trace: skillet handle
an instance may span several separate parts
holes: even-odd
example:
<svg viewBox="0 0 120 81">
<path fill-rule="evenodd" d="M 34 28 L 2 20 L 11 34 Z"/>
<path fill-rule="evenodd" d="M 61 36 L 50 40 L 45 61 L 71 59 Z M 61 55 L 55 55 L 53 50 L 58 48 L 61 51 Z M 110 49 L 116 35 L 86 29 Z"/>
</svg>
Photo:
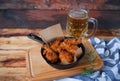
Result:
<svg viewBox="0 0 120 81">
<path fill-rule="evenodd" d="M 45 44 L 45 42 L 41 39 L 43 38 L 41 38 L 36 35 L 32 33 L 31 33 L 27 35 L 27 37 L 40 43 Z"/>
</svg>

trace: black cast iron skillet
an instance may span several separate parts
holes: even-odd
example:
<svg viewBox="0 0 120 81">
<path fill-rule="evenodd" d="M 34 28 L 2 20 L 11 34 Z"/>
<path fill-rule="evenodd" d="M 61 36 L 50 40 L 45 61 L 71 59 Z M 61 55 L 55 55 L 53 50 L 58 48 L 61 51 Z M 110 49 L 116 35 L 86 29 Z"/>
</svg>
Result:
<svg viewBox="0 0 120 81">
<path fill-rule="evenodd" d="M 77 59 L 78 60 L 74 62 L 69 64 L 63 65 L 56 63 L 52 63 L 47 60 L 43 54 L 44 48 L 41 48 L 41 52 L 40 50 L 42 56 L 47 63 L 53 67 L 59 69 L 67 69 L 72 67 L 78 64 L 82 58 L 85 54 L 85 48 L 83 44 L 81 43 L 77 45 L 79 46 L 77 47 L 81 47 L 82 48 L 82 52 L 81 56 Z M 28 34 L 28 36 L 29 38 L 38 42 L 42 44 L 47 44 L 42 40 L 43 39 L 39 37 L 31 33 L 32 34 Z M 51 41 L 52 42 L 56 39 L 53 39 L 47 43 L 48 45 Z M 64 37 L 65 39 L 69 38 L 73 38 L 71 37 Z"/>
</svg>

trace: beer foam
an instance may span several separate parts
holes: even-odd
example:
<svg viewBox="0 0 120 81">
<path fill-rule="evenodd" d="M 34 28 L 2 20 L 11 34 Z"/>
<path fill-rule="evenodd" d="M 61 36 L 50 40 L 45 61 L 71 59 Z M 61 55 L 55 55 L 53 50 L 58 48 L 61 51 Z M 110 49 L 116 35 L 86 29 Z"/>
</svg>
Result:
<svg viewBox="0 0 120 81">
<path fill-rule="evenodd" d="M 88 12 L 86 10 L 82 9 L 78 10 L 71 10 L 69 14 L 70 17 L 78 19 L 84 18 L 82 19 L 87 18 L 88 18 Z"/>
</svg>

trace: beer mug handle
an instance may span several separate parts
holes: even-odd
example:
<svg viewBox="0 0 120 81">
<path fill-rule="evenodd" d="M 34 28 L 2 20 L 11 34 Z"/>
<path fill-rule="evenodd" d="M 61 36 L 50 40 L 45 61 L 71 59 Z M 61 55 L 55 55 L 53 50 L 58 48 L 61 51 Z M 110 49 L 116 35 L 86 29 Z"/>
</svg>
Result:
<svg viewBox="0 0 120 81">
<path fill-rule="evenodd" d="M 98 25 L 98 23 L 97 19 L 93 18 L 89 18 L 88 21 L 89 22 L 93 24 L 93 28 L 92 32 L 88 35 L 86 36 L 88 37 L 92 37 L 95 33 L 97 29 Z"/>
</svg>

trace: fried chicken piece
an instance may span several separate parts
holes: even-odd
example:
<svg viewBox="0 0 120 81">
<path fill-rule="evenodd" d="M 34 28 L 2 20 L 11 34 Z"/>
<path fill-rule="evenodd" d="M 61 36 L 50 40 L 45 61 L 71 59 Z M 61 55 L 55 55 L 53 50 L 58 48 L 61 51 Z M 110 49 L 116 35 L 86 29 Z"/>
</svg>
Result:
<svg viewBox="0 0 120 81">
<path fill-rule="evenodd" d="M 77 39 L 71 38 L 69 38 L 65 39 L 61 37 L 59 38 L 58 38 L 54 41 L 50 43 L 50 46 L 46 44 L 42 46 L 44 47 L 42 48 L 46 49 L 43 51 L 44 56 L 45 54 L 46 59 L 52 63 L 56 63 L 59 59 L 61 62 L 61 64 L 68 64 L 74 62 L 76 59 L 77 61 L 77 59 L 82 53 L 82 49 L 78 47 L 78 44 L 82 43 L 82 38 Z"/>
<path fill-rule="evenodd" d="M 58 38 L 50 44 L 52 49 L 54 49 L 54 51 L 59 52 L 60 50 L 59 45 L 60 47 L 61 42 L 64 40 L 61 36 L 60 38 Z"/>
<path fill-rule="evenodd" d="M 65 50 L 73 54 L 75 54 L 76 51 L 79 47 L 78 46 L 74 44 L 69 44 L 71 43 L 67 44 L 63 42 L 62 44 L 61 42 L 60 48 Z"/>
<path fill-rule="evenodd" d="M 76 45 L 70 45 L 70 47 L 68 48 L 66 48 L 66 50 L 73 54 L 75 54 L 77 50 L 79 47 Z"/>
<path fill-rule="evenodd" d="M 64 40 L 64 43 L 72 45 L 73 44 L 75 44 L 76 45 L 81 43 L 82 42 L 82 38 L 76 39 L 72 38 L 68 38 Z"/>
<path fill-rule="evenodd" d="M 43 55 L 45 55 L 45 58 L 52 63 L 56 63 L 57 62 L 59 58 L 57 54 L 51 49 L 48 47 L 50 46 L 44 45 L 44 49 L 46 50 L 43 51 Z"/>
<path fill-rule="evenodd" d="M 62 50 L 59 55 L 59 57 L 62 65 L 63 64 L 69 64 L 73 62 L 74 62 L 74 56 L 68 52 L 63 50 Z"/>
<path fill-rule="evenodd" d="M 64 42 L 63 41 L 60 45 L 60 46 L 62 50 L 66 50 L 67 51 L 75 56 L 77 57 L 75 58 L 79 58 L 82 53 L 82 49 L 77 46 L 77 45 L 72 43 L 72 45 L 69 41 L 69 44 Z M 78 42 L 76 41 L 81 42 L 81 40 L 77 41 L 79 40 L 75 41 Z"/>
<path fill-rule="evenodd" d="M 64 40 L 64 43 L 69 45 L 70 44 L 77 44 L 76 40 L 77 42 L 77 39 L 72 38 L 68 38 Z"/>
</svg>

